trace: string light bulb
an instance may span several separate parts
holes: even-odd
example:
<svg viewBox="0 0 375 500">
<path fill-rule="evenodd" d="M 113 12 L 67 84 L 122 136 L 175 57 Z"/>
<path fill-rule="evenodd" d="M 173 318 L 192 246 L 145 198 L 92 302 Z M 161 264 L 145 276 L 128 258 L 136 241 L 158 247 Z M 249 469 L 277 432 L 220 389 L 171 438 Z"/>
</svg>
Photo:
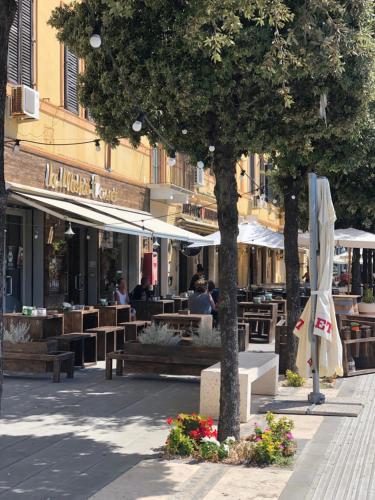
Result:
<svg viewBox="0 0 375 500">
<path fill-rule="evenodd" d="M 215 150 L 215 146 L 214 145 L 210 145 L 208 149 L 209 149 L 210 152 L 214 152 Z"/>
<path fill-rule="evenodd" d="M 135 121 L 133 122 L 132 127 L 133 131 L 138 132 L 140 132 L 143 126 L 145 116 L 144 113 L 140 113 Z"/>
<path fill-rule="evenodd" d="M 273 204 L 277 204 L 277 199 L 273 199 Z"/>
<path fill-rule="evenodd" d="M 35 240 L 38 239 L 39 235 L 37 230 L 35 230 L 34 234 L 34 238 Z"/>
<path fill-rule="evenodd" d="M 204 162 L 202 161 L 198 161 L 197 163 L 197 167 L 201 169 L 205 168 L 204 167 Z"/>
<path fill-rule="evenodd" d="M 188 134 L 188 130 L 185 128 L 184 127 L 181 131 L 182 135 L 187 135 Z"/>
<path fill-rule="evenodd" d="M 90 46 L 95 49 L 99 48 L 100 47 L 102 42 L 101 37 L 98 33 L 95 33 L 91 35 L 90 40 Z"/>
<path fill-rule="evenodd" d="M 101 150 L 100 141 L 101 140 L 97 139 L 95 141 L 95 148 L 97 152 L 100 152 Z"/>
<path fill-rule="evenodd" d="M 295 194 L 294 196 L 293 194 L 291 197 L 292 200 L 295 200 L 296 198 Z"/>
<path fill-rule="evenodd" d="M 15 153 L 19 153 L 20 149 L 20 141 L 21 140 L 17 139 L 16 138 L 15 143 L 13 147 L 13 152 Z"/>
<path fill-rule="evenodd" d="M 170 154 L 170 155 L 167 160 L 169 166 L 172 167 L 176 164 L 176 156 L 175 151 L 172 151 Z"/>
</svg>

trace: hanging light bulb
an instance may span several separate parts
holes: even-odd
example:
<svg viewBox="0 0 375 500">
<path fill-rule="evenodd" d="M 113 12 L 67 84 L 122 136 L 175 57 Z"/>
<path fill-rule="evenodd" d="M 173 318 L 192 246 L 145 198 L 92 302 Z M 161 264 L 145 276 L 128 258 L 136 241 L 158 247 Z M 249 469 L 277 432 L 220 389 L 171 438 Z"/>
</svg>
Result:
<svg viewBox="0 0 375 500">
<path fill-rule="evenodd" d="M 144 113 L 140 113 L 136 120 L 133 122 L 132 127 L 133 131 L 138 132 L 140 132 L 143 126 L 145 115 Z"/>
<path fill-rule="evenodd" d="M 210 152 L 214 152 L 215 150 L 215 146 L 214 145 L 210 145 L 209 148 L 209 150 Z"/>
<path fill-rule="evenodd" d="M 39 231 L 35 230 L 34 237 L 35 240 L 38 239 L 39 235 L 38 236 L 38 232 Z"/>
<path fill-rule="evenodd" d="M 185 128 L 184 127 L 181 131 L 182 135 L 187 135 L 188 134 L 188 130 Z"/>
<path fill-rule="evenodd" d="M 277 199 L 273 199 L 273 203 L 274 205 L 277 204 Z"/>
<path fill-rule="evenodd" d="M 160 245 L 156 238 L 154 238 L 153 241 L 153 249 L 155 249 L 155 250 L 159 248 L 160 246 Z"/>
<path fill-rule="evenodd" d="M 295 200 L 296 198 L 295 194 L 294 196 L 293 194 L 291 197 L 292 200 Z"/>
<path fill-rule="evenodd" d="M 201 169 L 205 168 L 204 167 L 204 162 L 202 161 L 198 161 L 197 163 L 197 167 Z"/>
<path fill-rule="evenodd" d="M 71 223 L 70 221 L 69 224 L 68 229 L 64 232 L 65 236 L 69 237 L 69 238 L 74 236 L 75 234 L 75 233 L 72 228 Z"/>
<path fill-rule="evenodd" d="M 89 241 L 91 238 L 90 234 L 87 234 L 86 237 L 87 240 Z"/>
<path fill-rule="evenodd" d="M 101 140 L 97 139 L 95 141 L 95 148 L 97 152 L 100 152 L 101 150 L 100 141 Z"/>
<path fill-rule="evenodd" d="M 92 48 L 96 49 L 100 47 L 102 42 L 101 37 L 98 33 L 95 33 L 91 35 L 90 40 L 90 44 Z"/>
<path fill-rule="evenodd" d="M 20 150 L 20 141 L 21 140 L 17 139 L 16 138 L 15 143 L 13 147 L 13 151 L 14 153 L 18 153 Z"/>
<path fill-rule="evenodd" d="M 167 160 L 169 166 L 172 167 L 176 164 L 175 150 L 174 152 L 173 150 L 170 154 L 170 155 Z"/>
</svg>

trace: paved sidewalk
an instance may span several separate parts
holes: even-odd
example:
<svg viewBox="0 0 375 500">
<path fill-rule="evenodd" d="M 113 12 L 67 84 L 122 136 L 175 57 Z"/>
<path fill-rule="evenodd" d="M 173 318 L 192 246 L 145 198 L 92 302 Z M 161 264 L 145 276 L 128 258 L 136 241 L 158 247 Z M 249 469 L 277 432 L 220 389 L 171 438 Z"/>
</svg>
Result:
<svg viewBox="0 0 375 500">
<path fill-rule="evenodd" d="M 358 418 L 338 417 L 325 417 L 318 431 L 312 440 L 306 447 L 286 487 L 281 495 L 279 500 L 375 500 L 375 373 L 344 380 L 339 396 L 346 397 L 361 401 L 365 407 Z"/>
</svg>

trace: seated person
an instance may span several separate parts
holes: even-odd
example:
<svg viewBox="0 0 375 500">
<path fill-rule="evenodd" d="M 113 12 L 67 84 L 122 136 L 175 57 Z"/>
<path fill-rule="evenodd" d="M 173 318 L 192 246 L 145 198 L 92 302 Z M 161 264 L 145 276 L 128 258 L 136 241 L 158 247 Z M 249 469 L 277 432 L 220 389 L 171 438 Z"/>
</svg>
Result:
<svg viewBox="0 0 375 500">
<path fill-rule="evenodd" d="M 216 308 L 215 304 L 210 294 L 208 293 L 206 281 L 198 280 L 195 285 L 195 290 L 194 294 L 189 297 L 189 309 L 192 314 L 211 314 Z"/>
<path fill-rule="evenodd" d="M 132 300 L 135 301 L 145 301 L 149 299 L 151 295 L 150 288 L 150 283 L 148 277 L 142 277 L 141 282 L 140 284 L 135 287 L 132 293 Z"/>
<path fill-rule="evenodd" d="M 191 290 L 195 291 L 196 282 L 200 280 L 204 280 L 204 270 L 203 265 L 199 263 L 198 265 L 197 263 L 197 272 L 192 276 L 191 281 L 189 286 L 189 290 Z"/>
<path fill-rule="evenodd" d="M 219 289 L 216 287 L 214 282 L 210 280 L 209 280 L 207 284 L 208 286 L 208 292 L 210 293 L 215 305 L 218 303 L 219 299 Z"/>
<path fill-rule="evenodd" d="M 127 291 L 125 279 L 121 277 L 118 281 L 118 285 L 117 289 L 115 293 L 115 299 L 117 303 L 117 304 L 122 305 L 129 304 L 129 296 Z"/>
</svg>

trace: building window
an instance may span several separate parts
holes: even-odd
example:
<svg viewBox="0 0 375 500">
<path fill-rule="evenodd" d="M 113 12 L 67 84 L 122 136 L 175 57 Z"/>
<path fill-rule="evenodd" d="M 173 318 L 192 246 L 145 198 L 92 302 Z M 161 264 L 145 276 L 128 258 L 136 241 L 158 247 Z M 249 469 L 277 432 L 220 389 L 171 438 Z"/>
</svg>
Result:
<svg viewBox="0 0 375 500">
<path fill-rule="evenodd" d="M 8 78 L 11 83 L 18 84 L 23 84 L 29 87 L 33 85 L 32 71 L 33 61 L 33 43 L 32 39 L 33 23 L 33 0 L 16 0 L 17 4 L 17 12 L 13 23 L 11 27 L 9 36 L 8 59 Z"/>
<path fill-rule="evenodd" d="M 152 150 L 152 164 L 151 166 L 152 170 L 151 175 L 152 179 L 152 183 L 160 183 L 161 181 L 161 163 L 162 153 L 161 149 L 157 147 L 153 147 Z"/>
<path fill-rule="evenodd" d="M 78 57 L 71 52 L 66 46 L 64 49 L 64 108 L 76 114 L 80 113 L 79 112 L 78 93 L 78 87 L 79 61 Z"/>
</svg>

